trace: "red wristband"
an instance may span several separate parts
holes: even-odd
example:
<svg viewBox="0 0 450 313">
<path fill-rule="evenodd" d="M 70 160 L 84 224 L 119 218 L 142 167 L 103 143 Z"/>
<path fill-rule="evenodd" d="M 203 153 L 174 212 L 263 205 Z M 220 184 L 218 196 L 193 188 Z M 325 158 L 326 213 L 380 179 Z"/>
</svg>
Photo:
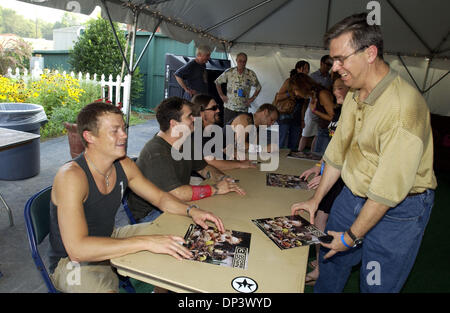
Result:
<svg viewBox="0 0 450 313">
<path fill-rule="evenodd" d="M 203 186 L 191 186 L 192 190 L 192 197 L 191 201 L 199 200 L 208 197 L 210 197 L 212 193 L 212 189 L 210 185 L 205 185 Z"/>
</svg>

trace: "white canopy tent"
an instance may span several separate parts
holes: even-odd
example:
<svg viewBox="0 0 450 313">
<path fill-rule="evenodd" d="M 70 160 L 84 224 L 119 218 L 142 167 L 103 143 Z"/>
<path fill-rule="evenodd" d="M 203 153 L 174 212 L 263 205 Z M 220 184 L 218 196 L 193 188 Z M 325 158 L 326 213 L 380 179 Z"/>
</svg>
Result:
<svg viewBox="0 0 450 313">
<path fill-rule="evenodd" d="M 356 0 L 158 0 L 22 0 L 22 1 L 85 14 L 90 14 L 98 4 L 102 7 L 102 17 L 115 21 L 130 24 L 143 29 L 154 30 L 159 26 L 163 33 L 176 40 L 187 43 L 193 40 L 198 44 L 205 43 L 230 53 L 232 60 L 239 51 L 247 52 L 249 58 L 247 66 L 256 72 L 263 87 L 262 92 L 255 103 L 256 107 L 265 102 L 271 102 L 275 93 L 298 59 L 307 59 L 311 64 L 311 72 L 319 67 L 319 58 L 328 52 L 323 44 L 323 35 L 327 29 L 345 17 L 358 12 L 375 12 L 379 9 L 380 24 L 384 37 L 386 61 L 403 76 L 419 89 L 426 97 L 432 113 L 450 116 L 450 107 L 448 101 L 450 82 L 450 20 L 447 15 L 450 10 L 450 2 L 438 0 L 382 0 L 376 1 Z M 129 66 L 129 72 L 133 73 L 133 67 Z"/>
</svg>

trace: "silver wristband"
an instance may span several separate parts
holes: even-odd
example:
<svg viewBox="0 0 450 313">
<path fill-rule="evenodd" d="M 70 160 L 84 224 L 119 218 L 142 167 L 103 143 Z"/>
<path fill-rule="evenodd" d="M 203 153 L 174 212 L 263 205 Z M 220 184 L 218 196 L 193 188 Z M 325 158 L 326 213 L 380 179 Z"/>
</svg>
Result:
<svg viewBox="0 0 450 313">
<path fill-rule="evenodd" d="M 194 208 L 200 209 L 199 208 L 196 204 L 192 204 L 188 206 L 186 210 L 187 216 L 192 216 L 190 215 L 190 211 L 193 207 Z"/>
</svg>

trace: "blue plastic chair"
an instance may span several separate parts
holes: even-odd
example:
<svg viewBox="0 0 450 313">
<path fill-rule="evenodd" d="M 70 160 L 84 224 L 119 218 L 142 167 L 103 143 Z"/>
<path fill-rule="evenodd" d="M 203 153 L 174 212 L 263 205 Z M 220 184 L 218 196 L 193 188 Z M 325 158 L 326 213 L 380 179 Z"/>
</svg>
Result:
<svg viewBox="0 0 450 313">
<path fill-rule="evenodd" d="M 127 188 L 123 196 L 122 201 L 122 205 L 127 216 L 129 220 L 130 224 L 132 224 L 132 225 L 137 223 L 132 214 L 127 202 L 128 197 L 130 190 L 131 189 Z M 138 157 L 131 157 L 129 158 L 135 162 L 136 162 L 137 158 Z"/>
<path fill-rule="evenodd" d="M 122 205 L 127 216 L 129 220 L 130 224 L 132 224 L 132 225 L 137 223 L 133 216 L 129 207 L 127 203 L 128 195 L 128 188 L 127 190 L 125 193 L 125 194 L 122 199 Z"/>
<path fill-rule="evenodd" d="M 24 214 L 29 245 L 31 250 L 32 257 L 37 268 L 43 278 L 49 293 L 57 293 L 58 291 L 54 286 L 50 278 L 44 263 L 43 262 L 39 252 L 38 247 L 47 236 L 50 230 L 50 203 L 52 186 L 49 186 L 32 196 L 27 202 L 25 206 Z"/>
<path fill-rule="evenodd" d="M 49 293 L 57 293 L 59 292 L 52 283 L 47 270 L 38 250 L 38 245 L 48 236 L 50 229 L 50 203 L 52 186 L 49 186 L 32 196 L 27 202 L 25 206 L 24 214 L 29 244 L 34 262 L 45 283 Z M 136 292 L 128 278 L 119 276 L 119 287 L 124 289 L 130 293 Z"/>
</svg>

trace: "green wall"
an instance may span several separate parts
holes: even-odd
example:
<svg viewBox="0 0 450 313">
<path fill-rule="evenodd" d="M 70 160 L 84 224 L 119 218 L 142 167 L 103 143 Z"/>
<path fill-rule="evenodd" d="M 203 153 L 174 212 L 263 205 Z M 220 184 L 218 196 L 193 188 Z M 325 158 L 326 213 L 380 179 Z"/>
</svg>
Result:
<svg viewBox="0 0 450 313">
<path fill-rule="evenodd" d="M 65 70 L 66 72 L 70 72 L 70 64 L 68 64 L 69 57 L 69 53 L 68 50 L 36 50 L 34 51 L 33 52 L 33 56 L 40 55 L 45 58 L 44 59 L 44 68 L 52 69 Z"/>
<path fill-rule="evenodd" d="M 175 41 L 164 35 L 157 33 L 152 40 L 141 60 L 139 66 L 140 72 L 143 76 L 144 92 L 142 98 L 132 105 L 143 107 L 150 109 L 154 108 L 161 102 L 164 97 L 165 56 L 166 52 L 178 55 L 191 56 L 195 56 L 195 46 L 194 42 L 187 44 Z M 64 50 L 47 51 L 41 50 L 39 51 L 33 51 L 33 55 L 40 54 L 44 57 L 44 67 L 51 69 L 62 69 L 68 72 L 71 70 L 68 62 L 69 52 Z M 135 54 L 137 59 L 151 34 L 150 32 L 138 32 L 136 38 Z M 222 53 L 213 52 L 210 58 L 223 59 L 227 59 L 226 54 Z"/>
</svg>

